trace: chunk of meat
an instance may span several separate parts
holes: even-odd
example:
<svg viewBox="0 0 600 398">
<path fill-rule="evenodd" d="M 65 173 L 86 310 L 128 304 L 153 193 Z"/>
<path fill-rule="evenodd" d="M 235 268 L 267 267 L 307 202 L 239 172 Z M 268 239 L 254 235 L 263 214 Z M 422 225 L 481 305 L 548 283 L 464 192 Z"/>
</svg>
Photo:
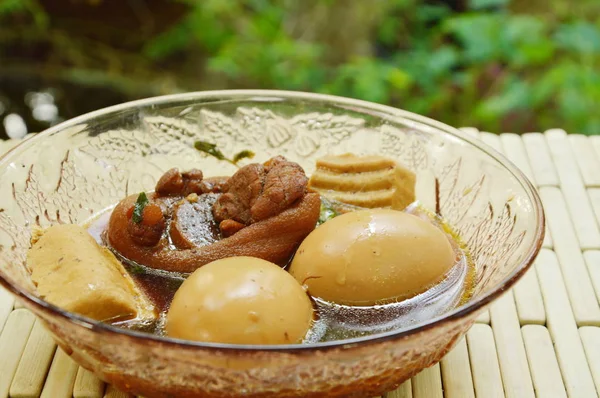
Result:
<svg viewBox="0 0 600 398">
<path fill-rule="evenodd" d="M 263 190 L 251 207 L 251 217 L 254 222 L 266 219 L 279 213 L 290 206 L 306 193 L 308 180 L 301 166 L 296 163 L 287 161 L 284 157 L 278 156 L 265 163 L 266 176 L 264 182 Z"/>
<path fill-rule="evenodd" d="M 170 225 L 169 231 L 173 244 L 180 249 L 188 249 L 194 247 L 213 243 L 218 240 L 219 236 L 218 225 L 215 221 L 212 215 L 211 209 L 217 198 L 215 194 L 205 194 L 195 197 L 189 197 L 181 201 L 174 206 L 172 219 Z"/>
<path fill-rule="evenodd" d="M 97 244 L 93 237 L 81 226 L 66 224 L 53 226 L 44 231 L 27 254 L 27 264 L 39 295 L 49 302 L 62 308 L 101 321 L 120 321 L 134 318 L 143 319 L 152 319 L 156 317 L 154 309 L 146 297 L 137 287 L 122 265 L 109 250 Z"/>
<path fill-rule="evenodd" d="M 208 245 L 184 250 L 172 250 L 168 248 L 168 243 L 164 238 L 158 245 L 151 247 L 146 247 L 135 244 L 127 232 L 123 227 L 127 221 L 127 209 L 135 203 L 136 195 L 130 196 L 119 203 L 114 210 L 109 221 L 108 238 L 110 245 L 125 257 L 141 264 L 154 268 L 178 272 L 192 272 L 203 265 L 218 259 L 235 256 L 250 256 L 260 258 L 281 265 L 285 265 L 302 240 L 315 228 L 320 212 L 320 196 L 316 193 L 308 192 L 298 200 L 294 204 L 275 216 L 254 223 L 238 231 L 233 235 Z"/>
<path fill-rule="evenodd" d="M 259 164 L 251 164 L 242 168 L 231 177 L 224 188 L 224 193 L 219 199 L 213 208 L 213 212 L 217 221 L 232 220 L 247 225 L 275 216 L 290 206 L 303 196 L 306 192 L 308 181 L 303 169 L 297 164 L 289 161 L 279 156 L 270 160 L 263 165 Z"/>
<path fill-rule="evenodd" d="M 251 213 L 251 207 L 262 192 L 266 173 L 262 164 L 250 164 L 237 171 L 227 182 L 224 188 L 224 192 L 213 207 L 213 213 L 217 222 L 229 219 L 239 222 L 246 225 L 250 224 L 252 220 Z"/>
<path fill-rule="evenodd" d="M 201 187 L 202 193 L 222 193 L 229 177 L 211 177 L 203 180 Z"/>
<path fill-rule="evenodd" d="M 166 222 L 160 206 L 155 203 L 149 203 L 144 208 L 142 212 L 142 220 L 138 223 L 134 221 L 132 216 L 133 214 L 134 206 L 132 206 L 128 212 L 129 220 L 127 226 L 128 231 L 133 240 L 138 244 L 144 246 L 154 246 L 159 242 L 163 235 L 166 226 Z"/>
<path fill-rule="evenodd" d="M 194 193 L 198 195 L 214 192 L 221 192 L 222 186 L 226 182 L 226 178 L 222 177 L 218 177 L 206 179 L 203 178 L 203 172 L 197 168 L 181 173 L 178 168 L 172 168 L 162 175 L 155 187 L 155 192 L 160 196 L 186 196 Z"/>
<path fill-rule="evenodd" d="M 172 168 L 163 174 L 160 178 L 156 185 L 155 190 L 160 196 L 179 195 L 182 193 L 184 186 L 183 176 L 182 175 L 177 168 Z"/>
<path fill-rule="evenodd" d="M 315 228 L 320 212 L 320 194 L 306 191 L 308 180 L 300 166 L 281 157 L 276 157 L 263 164 L 251 164 L 242 168 L 227 180 L 216 178 L 204 180 L 201 172 L 196 171 L 180 174 L 183 186 L 179 183 L 180 179 L 177 170 L 167 172 L 159 182 L 156 193 L 149 195 L 151 201 L 177 200 L 173 193 L 178 189 L 179 195 L 188 196 L 178 204 L 168 207 L 170 212 L 167 217 L 172 216 L 169 232 L 171 240 L 163 237 L 155 245 L 144 245 L 135 235 L 127 232 L 127 209 L 134 205 L 136 196 L 132 195 L 119 203 L 112 213 L 107 234 L 110 245 L 125 257 L 141 264 L 168 271 L 191 272 L 205 264 L 218 259 L 234 256 L 251 256 L 261 258 L 282 265 L 286 263 L 302 240 Z M 206 201 L 200 199 L 204 196 L 197 192 L 195 183 L 204 184 L 214 192 L 222 191 L 207 214 Z M 223 239 L 216 241 L 216 224 L 220 229 Z M 179 249 L 172 250 L 171 242 Z"/>
<path fill-rule="evenodd" d="M 237 232 L 245 227 L 245 225 L 236 221 L 229 219 L 225 220 L 223 220 L 219 225 L 221 232 L 224 237 L 228 237 L 233 235 Z"/>
<path fill-rule="evenodd" d="M 206 193 L 204 190 L 206 189 L 203 183 L 203 174 L 201 170 L 195 169 L 190 170 L 182 173 L 182 178 L 184 182 L 184 186 L 182 194 L 186 196 L 192 193 L 199 194 Z"/>
</svg>

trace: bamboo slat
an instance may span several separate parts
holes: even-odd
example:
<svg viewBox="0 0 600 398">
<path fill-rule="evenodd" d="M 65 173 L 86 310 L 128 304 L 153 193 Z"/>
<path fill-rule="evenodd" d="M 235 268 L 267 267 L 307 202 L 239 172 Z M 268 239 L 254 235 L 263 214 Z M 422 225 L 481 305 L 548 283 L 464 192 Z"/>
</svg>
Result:
<svg viewBox="0 0 600 398">
<path fill-rule="evenodd" d="M 591 143 L 591 146 L 594 148 L 595 152 L 597 158 L 600 158 L 600 136 L 591 136 L 589 137 L 588 137 Z"/>
<path fill-rule="evenodd" d="M 591 202 L 597 222 L 600 223 L 600 188 L 588 188 L 587 192 Z"/>
<path fill-rule="evenodd" d="M 535 324 L 544 325 L 546 321 L 545 311 L 544 307 L 536 271 L 533 266 L 515 286 L 513 290 L 518 313 L 518 317 L 521 325 L 530 324 Z"/>
<path fill-rule="evenodd" d="M 590 371 L 579 335 L 573 312 L 569 303 L 569 298 L 561 276 L 560 268 L 556 257 L 553 252 L 543 249 L 539 256 L 537 270 L 547 315 L 547 327 L 553 340 L 556 353 L 567 392 L 570 397 L 594 397 L 595 389 Z"/>
<path fill-rule="evenodd" d="M 558 176 L 549 151 L 544 135 L 540 133 L 530 133 L 522 136 L 523 145 L 531 167 L 531 171 L 534 176 L 537 186 L 559 186 L 559 181 Z M 545 238 L 543 244 L 543 248 L 553 248 L 553 243 L 551 233 L 546 225 Z"/>
<path fill-rule="evenodd" d="M 560 189 L 553 187 L 541 187 L 540 193 L 547 216 L 548 224 L 555 238 L 555 251 L 560 263 L 563 278 L 568 292 L 576 322 L 578 326 L 591 325 L 600 325 L 600 310 L 587 270 L 582 254 L 578 246 L 574 231 Z"/>
<path fill-rule="evenodd" d="M 490 326 L 482 324 L 475 324 L 467 334 L 467 342 L 476 397 L 497 398 L 504 398 L 504 392 L 498 359 L 493 333 Z"/>
<path fill-rule="evenodd" d="M 495 340 L 505 394 L 506 398 L 533 398 L 535 397 L 524 346 L 521 334 L 519 321 L 512 291 L 509 291 L 493 303 L 490 308 L 491 323 Z"/>
<path fill-rule="evenodd" d="M 537 397 L 552 398 L 565 398 L 567 397 L 562 378 L 550 335 L 548 331 L 545 327 L 537 325 L 527 325 L 522 328 L 523 339 L 525 343 L 532 379 Z"/>
<path fill-rule="evenodd" d="M 584 252 L 584 257 L 592 283 L 596 292 L 596 296 L 600 302 L 600 251 L 593 250 L 595 251 L 588 251 Z"/>
<path fill-rule="evenodd" d="M 78 365 L 61 349 L 57 349 L 49 371 L 47 379 L 41 394 L 41 398 L 68 398 L 72 397 L 74 381 L 77 373 Z"/>
<path fill-rule="evenodd" d="M 503 151 L 502 142 L 501 144 L 500 137 L 496 134 L 488 132 L 480 132 L 479 136 L 480 140 L 494 149 L 500 153 L 504 152 Z"/>
<path fill-rule="evenodd" d="M 96 376 L 91 372 L 79 366 L 73 389 L 73 398 L 100 398 L 103 396 L 105 388 L 105 384 Z"/>
<path fill-rule="evenodd" d="M 384 398 L 411 398 L 413 397 L 412 392 L 412 384 L 411 380 L 407 380 L 397 389 L 393 391 L 386 394 Z"/>
<path fill-rule="evenodd" d="M 441 371 L 444 390 L 444 397 L 449 398 L 475 398 L 473 381 L 470 367 L 468 349 L 464 338 L 459 341 L 456 347 L 443 358 L 441 362 Z"/>
<path fill-rule="evenodd" d="M 600 249 L 600 232 L 598 224 L 594 218 L 594 214 L 581 177 L 579 171 L 575 158 L 565 134 L 563 130 L 548 130 L 545 134 L 547 139 L 551 154 L 556 165 L 561 187 L 565 200 L 581 249 Z M 558 239 L 556 235 L 552 233 L 554 240 Z"/>
<path fill-rule="evenodd" d="M 531 167 L 523 141 L 519 135 L 512 133 L 505 133 L 500 135 L 500 139 L 504 154 L 510 160 L 527 176 L 534 185 L 537 185 L 535 177 Z"/>
<path fill-rule="evenodd" d="M 583 327 L 579 329 L 582 342 L 586 355 L 590 370 L 594 380 L 597 392 L 600 396 L 600 328 L 596 327 Z"/>
<path fill-rule="evenodd" d="M 575 158 L 579 167 L 579 171 L 583 179 L 584 183 L 587 187 L 600 187 L 600 159 L 596 154 L 590 140 L 584 135 L 573 134 L 568 136 L 568 139 L 572 147 L 572 152 L 576 154 Z"/>
<path fill-rule="evenodd" d="M 9 293 L 2 287 L 0 287 L 0 332 L 2 332 L 4 325 L 10 314 L 13 309 L 14 304 L 14 300 L 13 296 Z"/>
<path fill-rule="evenodd" d="M 22 309 L 12 311 L 0 336 L 0 353 L 2 353 L 0 364 L 0 398 L 4 398 L 8 397 L 10 386 L 28 339 L 30 333 L 33 327 L 35 318 L 29 311 Z"/>
<path fill-rule="evenodd" d="M 412 388 L 413 398 L 443 398 L 443 394 L 440 370 L 440 366 L 439 363 L 431 367 L 425 369 L 415 376 L 412 380 Z"/>
<path fill-rule="evenodd" d="M 460 130 L 466 133 L 470 136 L 474 138 L 476 138 L 479 136 L 479 132 L 477 128 L 469 127 L 461 127 Z"/>
<path fill-rule="evenodd" d="M 476 319 L 476 321 L 477 323 L 490 324 L 490 317 L 489 312 L 490 311 L 486 310 L 480 314 Z"/>
<path fill-rule="evenodd" d="M 559 182 L 558 175 L 554 164 L 544 135 L 540 133 L 529 133 L 522 136 L 523 143 L 528 156 L 533 173 L 538 186 L 558 186 Z"/>
<path fill-rule="evenodd" d="M 105 398 L 133 398 L 134 396 L 130 394 L 128 394 L 117 389 L 111 385 L 107 385 L 106 391 L 104 397 Z"/>
<path fill-rule="evenodd" d="M 51 337 L 39 320 L 36 320 L 33 327 L 18 367 L 11 384 L 10 395 L 13 398 L 34 398 L 40 396 L 45 381 L 47 372 L 51 363 L 56 349 L 56 345 Z"/>
</svg>

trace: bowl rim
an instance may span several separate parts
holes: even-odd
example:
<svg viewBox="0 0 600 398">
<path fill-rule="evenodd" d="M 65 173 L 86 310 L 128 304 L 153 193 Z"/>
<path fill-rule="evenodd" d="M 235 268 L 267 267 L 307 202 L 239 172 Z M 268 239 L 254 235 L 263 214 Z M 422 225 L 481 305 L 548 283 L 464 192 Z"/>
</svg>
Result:
<svg viewBox="0 0 600 398">
<path fill-rule="evenodd" d="M 195 101 L 209 103 L 213 100 L 268 102 L 292 100 L 318 101 L 337 105 L 356 106 L 360 108 L 355 110 L 363 113 L 386 118 L 398 117 L 439 130 L 469 144 L 482 151 L 502 165 L 505 169 L 513 175 L 531 199 L 537 221 L 533 243 L 527 252 L 523 261 L 493 289 L 474 300 L 441 315 L 399 330 L 394 330 L 373 335 L 341 340 L 306 344 L 262 345 L 234 344 L 200 342 L 160 336 L 121 328 L 64 310 L 39 298 L 18 285 L 9 282 L 2 268 L 0 268 L 0 284 L 29 304 L 44 312 L 49 312 L 71 323 L 102 333 L 122 335 L 137 339 L 144 339 L 167 345 L 184 346 L 189 348 L 255 352 L 260 351 L 298 353 L 315 350 L 349 348 L 359 345 L 363 346 L 402 338 L 434 328 L 449 322 L 458 320 L 476 312 L 500 296 L 513 286 L 530 267 L 541 249 L 545 233 L 545 217 L 541 200 L 535 187 L 520 169 L 504 156 L 488 145 L 458 129 L 424 116 L 389 106 L 361 100 L 331 95 L 296 91 L 250 89 L 252 90 L 226 90 L 200 91 L 152 97 L 123 103 L 93 111 L 65 121 L 24 140 L 0 157 L 0 169 L 5 167 L 12 154 L 23 148 L 69 128 L 92 121 L 96 118 L 140 107 L 149 107 L 177 102 Z"/>
</svg>

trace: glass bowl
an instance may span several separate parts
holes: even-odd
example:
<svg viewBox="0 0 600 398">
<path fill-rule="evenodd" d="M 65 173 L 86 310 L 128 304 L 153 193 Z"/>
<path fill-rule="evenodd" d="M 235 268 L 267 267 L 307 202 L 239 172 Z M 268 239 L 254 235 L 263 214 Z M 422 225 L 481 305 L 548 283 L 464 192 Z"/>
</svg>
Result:
<svg viewBox="0 0 600 398">
<path fill-rule="evenodd" d="M 529 267 L 540 249 L 544 233 L 544 214 L 535 188 L 511 162 L 480 142 L 449 126 L 408 112 L 376 104 L 332 96 L 293 92 L 251 90 L 202 92 L 152 98 L 103 109 L 60 124 L 21 143 L 0 159 L 0 259 L 0 282 L 43 322 L 59 345 L 78 363 L 121 390 L 149 397 L 366 397 L 383 394 L 442 358 L 468 330 L 481 310 L 515 283 Z M 341 341 L 302 345 L 250 346 L 190 342 L 119 329 L 57 308 L 37 296 L 24 262 L 33 226 L 45 227 L 57 223 L 83 223 L 131 193 L 152 189 L 158 177 L 170 167 L 201 168 L 205 175 L 231 175 L 234 167 L 194 150 L 193 142 L 199 139 L 216 143 L 226 155 L 248 148 L 256 152 L 255 161 L 262 161 L 279 154 L 302 165 L 308 174 L 314 171 L 316 158 L 332 153 L 382 154 L 396 159 L 417 173 L 417 199 L 446 219 L 467 244 L 477 272 L 471 300 L 442 316 L 424 320 L 401 330 Z"/>
</svg>

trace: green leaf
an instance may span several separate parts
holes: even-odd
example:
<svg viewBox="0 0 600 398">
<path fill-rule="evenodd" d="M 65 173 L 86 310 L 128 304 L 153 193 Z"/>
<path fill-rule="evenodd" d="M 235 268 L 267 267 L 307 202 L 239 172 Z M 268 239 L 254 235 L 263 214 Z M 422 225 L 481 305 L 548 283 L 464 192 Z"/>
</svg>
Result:
<svg viewBox="0 0 600 398">
<path fill-rule="evenodd" d="M 0 0 L 0 17 L 1 17 L 15 13 L 23 12 L 27 11 L 32 18 L 37 28 L 46 29 L 49 24 L 49 16 L 41 5 L 37 0 Z"/>
<path fill-rule="evenodd" d="M 519 66 L 528 67 L 536 65 L 544 65 L 551 61 L 555 53 L 555 44 L 548 40 L 544 40 L 537 43 L 528 43 L 519 45 L 515 47 L 516 50 L 513 55 L 513 61 L 515 66 Z"/>
<path fill-rule="evenodd" d="M 336 77 L 331 87 L 336 93 L 370 101 L 384 103 L 389 99 L 390 89 L 390 85 L 388 81 L 390 66 L 383 62 L 378 62 L 373 59 L 362 57 L 353 59 L 350 63 L 342 65 L 337 69 Z"/>
<path fill-rule="evenodd" d="M 141 265 L 133 263 L 128 263 L 127 268 L 130 273 L 134 275 L 144 275 L 148 273 L 145 267 Z"/>
<path fill-rule="evenodd" d="M 318 220 L 317 225 L 320 225 L 331 219 L 333 219 L 340 214 L 336 211 L 331 202 L 323 197 L 321 197 L 320 215 Z"/>
<path fill-rule="evenodd" d="M 490 8 L 496 8 L 508 6 L 510 2 L 510 0 L 470 0 L 469 3 L 469 8 L 475 10 Z"/>
<path fill-rule="evenodd" d="M 546 73 L 546 74 L 537 80 L 533 81 L 532 90 L 532 98 L 531 98 L 533 106 L 542 106 L 550 100 L 557 90 L 558 86 L 554 81 L 550 73 Z"/>
<path fill-rule="evenodd" d="M 383 18 L 378 28 L 378 38 L 383 44 L 388 45 L 392 45 L 396 41 L 401 21 L 399 18 Z"/>
<path fill-rule="evenodd" d="M 4 15 L 15 13 L 27 9 L 27 5 L 25 0 L 2 0 L 0 3 L 0 18 Z"/>
<path fill-rule="evenodd" d="M 235 78 L 239 76 L 243 73 L 243 69 L 235 62 L 237 61 L 227 54 L 222 55 L 215 57 L 209 59 L 207 63 L 208 69 L 212 71 L 222 73 L 230 77 Z"/>
<path fill-rule="evenodd" d="M 440 20 L 450 15 L 451 11 L 448 6 L 444 5 L 428 4 L 423 4 L 418 7 L 416 11 L 418 20 L 426 23 Z"/>
<path fill-rule="evenodd" d="M 466 14 L 458 17 L 451 18 L 445 21 L 444 26 L 444 30 L 457 38 L 464 48 L 464 61 L 471 63 L 485 63 L 500 60 L 502 57 L 502 51 L 498 44 L 498 38 L 501 37 L 505 24 L 505 16 L 501 14 Z"/>
<path fill-rule="evenodd" d="M 143 213 L 144 209 L 149 202 L 149 201 L 145 193 L 146 192 L 141 192 L 138 196 L 138 197 L 134 206 L 134 209 L 132 217 L 133 222 L 138 223 L 138 224 L 142 221 L 143 217 Z"/>
<path fill-rule="evenodd" d="M 585 54 L 596 54 L 600 53 L 600 30 L 594 25 L 587 22 L 580 21 L 575 23 L 562 25 L 555 34 L 555 40 L 557 41 L 558 45 L 565 49 L 578 52 Z"/>
<path fill-rule="evenodd" d="M 574 121 L 578 119 L 582 121 L 586 120 L 593 110 L 588 97 L 582 96 L 579 90 L 571 88 L 567 88 L 560 92 L 557 99 L 560 112 L 567 116 Z"/>
<path fill-rule="evenodd" d="M 413 80 L 410 75 L 401 69 L 397 68 L 391 68 L 388 75 L 388 80 L 394 89 L 402 91 L 410 87 Z"/>
<path fill-rule="evenodd" d="M 499 93 L 490 97 L 481 103 L 476 109 L 475 114 L 481 121 L 492 122 L 499 120 L 510 112 L 519 109 L 527 109 L 529 105 L 531 96 L 531 89 L 529 84 L 515 78 L 506 80 L 508 81 L 503 86 L 503 90 Z"/>
<path fill-rule="evenodd" d="M 245 158 L 251 159 L 254 158 L 255 154 L 253 151 L 247 150 L 243 150 L 234 155 L 233 159 L 233 163 L 237 164 L 239 161 Z"/>
<path fill-rule="evenodd" d="M 534 65 L 543 65 L 550 61 L 554 53 L 555 45 L 549 38 L 549 24 L 538 18 L 530 16 L 512 16 L 506 19 L 501 35 L 497 40 L 497 45 L 502 48 L 503 58 L 509 62 L 510 66 L 519 67 L 528 67 Z"/>
<path fill-rule="evenodd" d="M 226 159 L 222 152 L 217 148 L 216 144 L 211 143 L 203 141 L 196 141 L 194 144 L 195 149 L 196 149 L 220 160 L 226 160 Z"/>
<path fill-rule="evenodd" d="M 156 60 L 164 58 L 176 52 L 184 49 L 188 46 L 192 39 L 188 25 L 185 23 L 180 23 L 146 43 L 142 50 L 145 55 Z"/>
<path fill-rule="evenodd" d="M 448 46 L 443 46 L 429 54 L 427 65 L 427 67 L 433 76 L 442 76 L 446 74 L 453 68 L 457 65 L 459 60 L 459 56 L 455 48 Z"/>
<path fill-rule="evenodd" d="M 237 36 L 230 19 L 239 12 L 235 8 L 240 6 L 235 2 L 230 2 L 206 0 L 200 4 L 196 4 L 188 19 L 188 25 L 190 30 L 190 34 L 212 55 L 217 55 Z"/>
</svg>

